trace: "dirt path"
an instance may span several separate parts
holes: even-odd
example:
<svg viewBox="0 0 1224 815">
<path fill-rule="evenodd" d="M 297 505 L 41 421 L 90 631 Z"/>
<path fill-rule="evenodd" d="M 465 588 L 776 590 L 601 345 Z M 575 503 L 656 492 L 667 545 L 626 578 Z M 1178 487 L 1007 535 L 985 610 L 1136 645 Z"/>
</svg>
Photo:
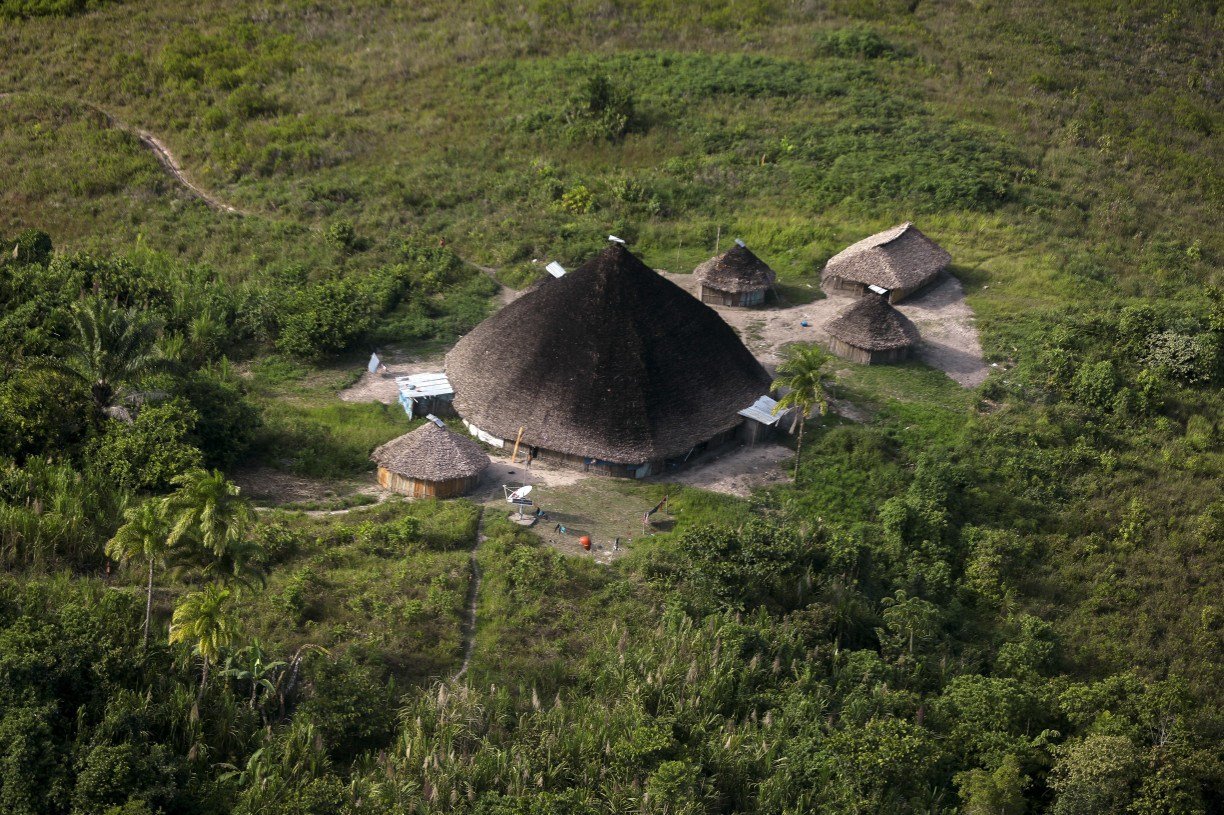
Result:
<svg viewBox="0 0 1224 815">
<path fill-rule="evenodd" d="M 463 644 L 463 657 L 460 669 L 449 679 L 453 683 L 461 679 L 468 670 L 474 650 L 477 614 L 478 595 L 482 577 L 477 556 L 477 548 L 488 538 L 484 533 L 484 516 L 485 508 L 481 507 L 477 530 L 470 553 L 470 563 L 471 575 L 465 601 L 465 611 L 461 626 L 461 636 Z"/>
<path fill-rule="evenodd" d="M 126 132 L 134 136 L 151 151 L 162 166 L 188 193 L 197 198 L 210 207 L 219 211 L 237 214 L 248 214 L 225 202 L 193 181 L 184 170 L 181 162 L 163 141 L 149 131 L 124 122 L 107 110 L 93 103 L 80 99 L 54 96 L 47 94 L 29 94 L 21 92 L 2 92 L 0 99 L 6 99 L 21 95 L 40 95 L 81 106 L 103 118 L 109 127 Z"/>
</svg>

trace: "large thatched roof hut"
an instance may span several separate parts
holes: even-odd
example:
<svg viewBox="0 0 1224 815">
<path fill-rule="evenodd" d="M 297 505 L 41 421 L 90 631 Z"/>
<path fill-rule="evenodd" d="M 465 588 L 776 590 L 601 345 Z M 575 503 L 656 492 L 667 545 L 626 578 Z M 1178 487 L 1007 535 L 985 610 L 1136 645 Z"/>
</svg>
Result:
<svg viewBox="0 0 1224 815">
<path fill-rule="evenodd" d="M 915 324 L 889 303 L 885 295 L 868 293 L 825 324 L 824 329 L 830 336 L 830 349 L 839 356 L 864 364 L 876 364 L 905 360 L 919 340 L 919 332 Z"/>
<path fill-rule="evenodd" d="M 477 486 L 490 463 L 489 457 L 477 443 L 450 430 L 440 421 L 431 416 L 425 424 L 376 448 L 371 457 L 378 466 L 378 481 L 383 488 L 414 497 L 449 498 L 465 494 Z"/>
<path fill-rule="evenodd" d="M 730 439 L 743 418 L 737 413 L 770 389 L 771 378 L 718 314 L 646 266 L 621 245 L 614 243 L 576 270 L 527 293 L 498 311 L 458 342 L 446 358 L 447 374 L 456 391 L 454 406 L 473 434 L 494 445 L 516 443 L 532 455 L 611 475 L 641 477 L 690 458 L 709 446 Z"/>
<path fill-rule="evenodd" d="M 763 304 L 767 293 L 776 280 L 776 273 L 742 243 L 738 241 L 731 249 L 704 262 L 695 268 L 694 274 L 699 284 L 699 296 L 702 302 L 715 305 L 749 307 Z"/>
<path fill-rule="evenodd" d="M 864 293 L 869 286 L 874 285 L 889 290 L 889 302 L 898 302 L 933 281 L 951 261 L 951 255 L 911 223 L 906 222 L 852 244 L 829 260 L 822 275 L 822 285 L 828 292 Z"/>
</svg>

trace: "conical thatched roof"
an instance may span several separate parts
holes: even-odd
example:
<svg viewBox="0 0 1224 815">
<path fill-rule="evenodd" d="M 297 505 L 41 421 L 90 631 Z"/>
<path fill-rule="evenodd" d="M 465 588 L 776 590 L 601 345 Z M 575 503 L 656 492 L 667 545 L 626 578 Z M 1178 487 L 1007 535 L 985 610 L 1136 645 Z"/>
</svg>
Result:
<svg viewBox="0 0 1224 815">
<path fill-rule="evenodd" d="M 770 287 L 776 280 L 776 273 L 752 252 L 744 246 L 736 244 L 731 249 L 704 262 L 695 268 L 694 274 L 699 282 L 711 288 L 726 292 L 739 293 Z"/>
<path fill-rule="evenodd" d="M 912 321 L 887 302 L 887 298 L 873 293 L 862 297 L 825 324 L 824 329 L 833 337 L 857 348 L 873 351 L 884 351 L 912 346 L 919 341 L 919 331 Z"/>
<path fill-rule="evenodd" d="M 489 457 L 477 443 L 431 421 L 376 448 L 371 457 L 379 466 L 404 477 L 425 481 L 446 481 L 473 476 L 483 472 L 490 464 Z"/>
<path fill-rule="evenodd" d="M 685 454 L 695 445 L 739 424 L 738 412 L 770 388 L 771 378 L 717 313 L 647 267 L 621 245 L 614 243 L 576 270 L 512 301 L 463 338 L 446 357 L 447 374 L 455 389 L 455 409 L 472 424 L 501 438 L 514 439 L 523 427 L 522 444 L 623 464 L 632 464 Z"/>
<path fill-rule="evenodd" d="M 866 285 L 876 285 L 886 289 L 910 289 L 921 285 L 930 280 L 951 262 L 950 254 L 925 235 L 911 223 L 907 222 L 858 241 L 833 257 L 826 264 L 823 277 L 834 276 Z"/>
</svg>

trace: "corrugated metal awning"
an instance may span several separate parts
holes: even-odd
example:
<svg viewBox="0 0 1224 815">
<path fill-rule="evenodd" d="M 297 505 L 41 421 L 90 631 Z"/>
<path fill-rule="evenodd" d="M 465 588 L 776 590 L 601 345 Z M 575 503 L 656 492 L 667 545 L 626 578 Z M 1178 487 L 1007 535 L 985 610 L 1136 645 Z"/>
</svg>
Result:
<svg viewBox="0 0 1224 815">
<path fill-rule="evenodd" d="M 444 373 L 423 373 L 397 377 L 396 381 L 401 397 L 411 399 L 443 395 L 449 395 L 454 393 L 453 387 Z"/>
<path fill-rule="evenodd" d="M 740 415 L 758 422 L 762 424 L 771 426 L 776 424 L 790 411 L 784 410 L 773 414 L 778 402 L 767 395 L 763 395 L 753 405 L 737 412 Z"/>
</svg>

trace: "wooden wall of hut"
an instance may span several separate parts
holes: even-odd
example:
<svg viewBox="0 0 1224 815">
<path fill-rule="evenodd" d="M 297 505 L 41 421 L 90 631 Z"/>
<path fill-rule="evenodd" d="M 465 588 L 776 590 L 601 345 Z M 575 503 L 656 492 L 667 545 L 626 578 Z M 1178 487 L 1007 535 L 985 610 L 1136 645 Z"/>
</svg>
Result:
<svg viewBox="0 0 1224 815">
<path fill-rule="evenodd" d="M 835 276 L 830 276 L 822 280 L 822 287 L 827 293 L 849 295 L 857 297 L 869 293 L 866 285 Z M 888 300 L 894 304 L 904 300 L 924 289 L 940 277 L 938 276 L 920 286 L 907 288 L 898 288 L 890 290 Z"/>
<path fill-rule="evenodd" d="M 408 478 L 381 467 L 378 470 L 378 483 L 385 489 L 414 498 L 432 498 L 444 499 L 462 496 L 476 488 L 482 479 L 480 474 L 465 478 L 442 481 L 427 481 Z"/>
<path fill-rule="evenodd" d="M 742 424 L 720 433 L 695 447 L 689 456 L 663 460 L 656 460 L 634 464 L 621 464 L 540 448 L 535 448 L 534 458 L 567 468 L 619 478 L 641 478 L 683 468 L 706 453 L 720 448 L 737 441 Z"/>
<path fill-rule="evenodd" d="M 536 458 L 557 465 L 572 469 L 620 478 L 637 478 L 659 472 L 663 465 L 662 461 L 633 464 L 619 464 L 541 448 L 537 448 Z"/>
<path fill-rule="evenodd" d="M 835 338 L 830 338 L 829 349 L 836 355 L 854 362 L 868 365 L 893 363 L 903 361 L 909 358 L 911 354 L 911 348 L 902 348 L 883 351 L 871 351 L 853 346 Z"/>
<path fill-rule="evenodd" d="M 747 419 L 739 427 L 736 434 L 739 441 L 750 446 L 763 442 L 771 438 L 778 429 L 776 425 L 767 425 L 751 419 Z"/>
<path fill-rule="evenodd" d="M 701 285 L 699 289 L 700 299 L 705 304 L 735 307 L 749 307 L 758 306 L 764 303 L 766 295 L 766 289 L 757 289 L 746 292 L 738 293 L 728 292 Z"/>
</svg>

